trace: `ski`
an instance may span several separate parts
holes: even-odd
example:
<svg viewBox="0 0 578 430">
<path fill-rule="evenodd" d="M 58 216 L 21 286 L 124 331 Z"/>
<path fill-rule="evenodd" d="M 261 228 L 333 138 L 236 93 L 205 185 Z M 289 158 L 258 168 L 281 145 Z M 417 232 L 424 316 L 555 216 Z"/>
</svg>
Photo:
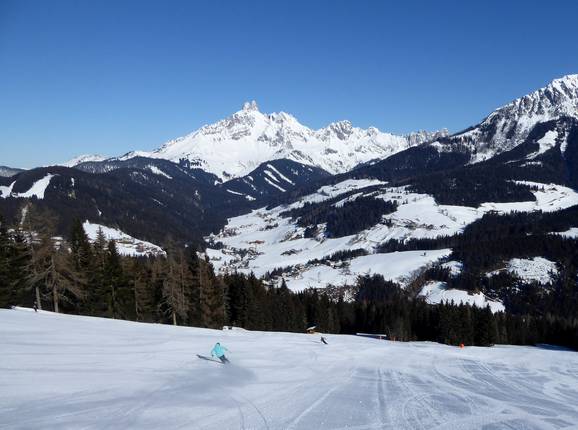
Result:
<svg viewBox="0 0 578 430">
<path fill-rule="evenodd" d="M 225 364 L 219 360 L 214 359 L 210 357 L 205 356 L 198 354 L 197 355 L 198 358 L 203 360 L 210 361 L 220 364 Z"/>
</svg>

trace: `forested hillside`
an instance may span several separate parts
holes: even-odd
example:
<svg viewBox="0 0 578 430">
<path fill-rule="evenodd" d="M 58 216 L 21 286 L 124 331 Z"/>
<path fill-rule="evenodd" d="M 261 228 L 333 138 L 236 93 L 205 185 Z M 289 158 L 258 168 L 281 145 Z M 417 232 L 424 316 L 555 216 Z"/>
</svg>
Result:
<svg viewBox="0 0 578 430">
<path fill-rule="evenodd" d="M 172 243 L 166 243 L 167 255 L 147 258 L 124 257 L 118 254 L 114 240 L 107 242 L 102 234 L 91 244 L 79 221 L 74 222 L 68 238 L 54 237 L 51 222 L 37 223 L 39 218 L 48 221 L 43 213 L 31 211 L 27 227 L 35 226 L 34 235 L 21 228 L 10 228 L 3 221 L 0 225 L 0 307 L 31 306 L 36 302 L 37 307 L 62 312 L 130 320 L 218 328 L 224 325 L 234 325 L 250 329 L 300 332 L 313 325 L 328 333 L 349 333 L 364 332 L 383 333 L 396 340 L 431 340 L 450 344 L 489 345 L 496 343 L 527 344 L 550 342 L 578 348 L 576 307 L 568 305 L 565 313 L 553 312 L 553 308 L 541 313 L 528 309 L 515 309 L 509 314 L 494 314 L 488 309 L 452 304 L 430 305 L 412 293 L 412 288 L 405 289 L 378 276 L 360 278 L 348 288 L 291 292 L 284 283 L 277 287 L 268 284 L 252 275 L 233 274 L 216 276 L 211 265 L 194 248 L 181 248 Z M 575 291 L 557 289 L 557 300 L 568 303 L 575 298 Z M 433 271 L 425 276 L 445 276 Z"/>
</svg>

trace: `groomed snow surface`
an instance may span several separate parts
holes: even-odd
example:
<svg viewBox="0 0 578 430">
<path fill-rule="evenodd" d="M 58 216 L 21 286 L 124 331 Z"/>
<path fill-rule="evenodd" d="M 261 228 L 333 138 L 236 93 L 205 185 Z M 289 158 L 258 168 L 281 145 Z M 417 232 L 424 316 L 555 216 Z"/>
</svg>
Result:
<svg viewBox="0 0 578 430">
<path fill-rule="evenodd" d="M 491 348 L 467 347 L 463 349 L 432 343 L 400 343 L 350 336 L 326 336 L 330 345 L 323 345 L 317 335 L 253 332 L 239 330 L 221 331 L 128 322 L 17 309 L 0 311 L 0 428 L 13 429 L 270 429 L 321 429 L 545 429 L 574 428 L 578 420 L 578 353 L 550 348 L 499 346 Z M 195 358 L 197 353 L 208 355 L 217 340 L 229 349 L 232 363 L 227 366 Z"/>
</svg>

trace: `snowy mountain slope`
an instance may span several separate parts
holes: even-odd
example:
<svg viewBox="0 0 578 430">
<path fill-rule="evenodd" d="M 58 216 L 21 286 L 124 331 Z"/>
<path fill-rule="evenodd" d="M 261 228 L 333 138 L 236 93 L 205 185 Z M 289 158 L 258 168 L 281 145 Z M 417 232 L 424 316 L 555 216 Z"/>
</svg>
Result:
<svg viewBox="0 0 578 430">
<path fill-rule="evenodd" d="M 52 179 L 56 175 L 49 173 L 47 174 L 33 183 L 28 190 L 21 192 L 14 192 L 14 187 L 17 181 L 13 181 L 9 186 L 0 186 L 0 197 L 5 199 L 8 198 L 30 198 L 34 197 L 37 199 L 42 200 L 47 189 Z"/>
<path fill-rule="evenodd" d="M 503 312 L 505 309 L 504 305 L 500 302 L 489 299 L 481 293 L 469 294 L 465 291 L 457 289 L 448 289 L 445 282 L 433 281 L 424 285 L 419 295 L 425 297 L 427 303 L 431 304 L 448 303 L 461 304 L 459 303 L 474 305 L 481 308 L 489 306 L 492 312 Z"/>
<path fill-rule="evenodd" d="M 119 254 L 137 257 L 146 256 L 152 256 L 165 255 L 165 251 L 160 247 L 149 242 L 139 240 L 117 229 L 86 221 L 83 224 L 83 228 L 87 235 L 90 241 L 95 241 L 98 236 L 98 232 L 101 231 L 107 241 L 112 240 L 116 242 L 117 249 Z"/>
<path fill-rule="evenodd" d="M 0 166 L 0 177 L 10 177 L 15 175 L 20 172 L 24 171 L 24 169 L 16 168 L 5 166 Z"/>
<path fill-rule="evenodd" d="M 561 117 L 569 117 L 578 118 L 578 74 L 564 76 L 554 80 L 545 87 L 519 98 L 496 110 L 479 124 L 465 131 L 431 143 L 431 145 L 440 151 L 469 151 L 471 162 L 477 162 L 488 159 L 498 154 L 511 150 L 525 140 L 534 126 L 542 122 L 546 122 Z"/>
<path fill-rule="evenodd" d="M 23 205 L 31 203 L 40 209 L 50 211 L 57 219 L 58 235 L 68 236 L 73 219 L 87 220 L 93 223 L 112 226 L 133 237 L 153 243 L 163 244 L 169 235 L 183 243 L 200 243 L 204 235 L 221 228 L 227 216 L 235 214 L 250 203 L 246 199 L 229 193 L 213 184 L 215 177 L 207 173 L 183 168 L 166 160 L 147 160 L 146 164 L 149 168 L 118 168 L 102 173 L 88 173 L 79 169 L 56 166 L 29 170 L 10 178 L 0 178 L 0 212 L 9 223 L 18 223 Z"/>
<path fill-rule="evenodd" d="M 237 193 L 244 196 L 251 201 L 259 199 L 263 200 L 284 193 L 297 187 L 304 186 L 330 176 L 329 174 L 320 168 L 295 162 L 295 161 L 284 159 L 279 159 L 266 162 L 262 164 L 247 175 L 242 177 L 233 179 L 222 184 L 222 188 L 226 189 L 229 193 Z"/>
<path fill-rule="evenodd" d="M 106 160 L 108 158 L 97 154 L 84 154 L 73 158 L 59 165 L 66 167 L 74 167 L 82 163 L 91 162 L 98 162 Z"/>
<path fill-rule="evenodd" d="M 427 251 L 399 253 L 399 260 L 394 259 L 388 254 L 374 254 L 382 244 L 394 239 L 403 242 L 413 239 L 436 238 L 458 234 L 468 225 L 490 212 L 509 213 L 516 211 L 539 211 L 550 212 L 578 205 L 578 193 L 567 187 L 523 182 L 525 186 L 532 187 L 533 201 L 510 203 L 485 203 L 476 208 L 463 206 L 441 205 L 431 196 L 410 191 L 405 187 L 391 187 L 378 180 L 360 180 L 349 180 L 330 186 L 321 187 L 317 192 L 298 199 L 290 204 L 255 210 L 248 214 L 229 219 L 227 225 L 219 234 L 210 236 L 207 252 L 213 264 L 220 272 L 237 271 L 248 273 L 252 272 L 259 276 L 274 273 L 274 279 L 279 280 L 282 275 L 290 287 L 298 290 L 309 287 L 324 287 L 329 284 L 336 285 L 351 284 L 357 276 L 370 272 L 382 274 L 386 278 L 403 282 L 409 280 L 414 272 L 448 255 L 448 251 L 439 252 Z M 358 200 L 364 197 L 394 202 L 398 205 L 393 213 L 385 214 L 372 225 L 354 234 L 336 237 L 327 234 L 326 225 L 303 225 L 289 215 L 295 208 L 306 208 L 300 215 L 305 218 L 311 213 L 320 213 L 319 202 L 329 202 L 335 207 Z M 346 253 L 334 261 L 330 257 L 336 253 Z M 366 255 L 347 255 L 353 251 L 363 251 Z"/>
<path fill-rule="evenodd" d="M 504 428 L 545 429 L 570 428 L 578 421 L 575 400 L 578 396 L 578 356 L 575 352 L 548 348 L 504 346 L 459 348 L 427 342 L 392 342 L 345 335 L 326 336 L 330 345 L 323 345 L 316 336 L 303 334 L 202 329 L 33 312 L 27 309 L 6 310 L 0 311 L 0 344 L 4 345 L 0 359 L 0 422 L 2 427 L 15 430 L 36 428 L 99 429 L 252 429 L 287 430 L 383 429 L 400 430 L 421 428 L 458 429 Z M 229 348 L 232 364 L 228 366 L 196 359 L 195 353 L 207 354 L 217 340 Z"/>
<path fill-rule="evenodd" d="M 218 179 L 215 175 L 206 172 L 200 169 L 192 168 L 166 160 L 141 157 L 134 157 L 126 160 L 108 159 L 100 161 L 85 161 L 74 166 L 74 168 L 86 172 L 99 174 L 106 173 L 121 169 L 136 169 L 162 176 L 168 179 L 187 179 L 210 186 L 214 186 Z"/>
<path fill-rule="evenodd" d="M 268 161 L 285 158 L 304 164 L 318 167 L 331 173 L 344 172 L 363 162 L 384 158 L 412 146 L 447 135 L 447 130 L 432 133 L 420 132 L 400 136 L 382 132 L 373 127 L 363 129 L 355 127 L 348 121 L 335 122 L 324 128 L 317 130 L 313 130 L 299 123 L 297 119 L 291 115 L 283 112 L 270 114 L 261 113 L 255 102 L 244 103 L 243 108 L 229 117 L 210 125 L 206 125 L 189 135 L 167 142 L 160 148 L 151 152 L 136 151 L 124 155 L 121 160 L 138 156 L 167 159 L 177 162 L 182 159 L 190 161 L 191 165 L 212 173 L 225 180 L 247 175 L 261 164 Z"/>
<path fill-rule="evenodd" d="M 542 284 L 547 284 L 552 282 L 553 276 L 558 274 L 558 269 L 556 263 L 541 257 L 535 257 L 531 259 L 514 258 L 507 262 L 506 267 L 497 270 L 487 274 L 490 277 L 495 275 L 503 271 L 508 271 L 524 281 L 535 282 Z"/>
</svg>

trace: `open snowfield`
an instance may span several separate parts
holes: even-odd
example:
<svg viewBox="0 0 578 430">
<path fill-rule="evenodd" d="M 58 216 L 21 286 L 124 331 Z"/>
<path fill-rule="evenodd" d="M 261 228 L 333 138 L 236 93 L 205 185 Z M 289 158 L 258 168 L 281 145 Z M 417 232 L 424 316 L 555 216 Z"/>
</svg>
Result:
<svg viewBox="0 0 578 430">
<path fill-rule="evenodd" d="M 391 429 L 541 429 L 578 428 L 578 353 L 546 348 L 502 346 L 491 348 L 458 348 L 431 343 L 399 343 L 349 336 L 327 336 L 330 345 L 320 344 L 318 335 L 211 330 L 136 323 L 18 310 L 0 310 L 0 429 Z M 195 358 L 195 353 L 208 354 L 215 341 L 220 341 L 231 350 L 232 364 L 227 366 Z"/>
</svg>

